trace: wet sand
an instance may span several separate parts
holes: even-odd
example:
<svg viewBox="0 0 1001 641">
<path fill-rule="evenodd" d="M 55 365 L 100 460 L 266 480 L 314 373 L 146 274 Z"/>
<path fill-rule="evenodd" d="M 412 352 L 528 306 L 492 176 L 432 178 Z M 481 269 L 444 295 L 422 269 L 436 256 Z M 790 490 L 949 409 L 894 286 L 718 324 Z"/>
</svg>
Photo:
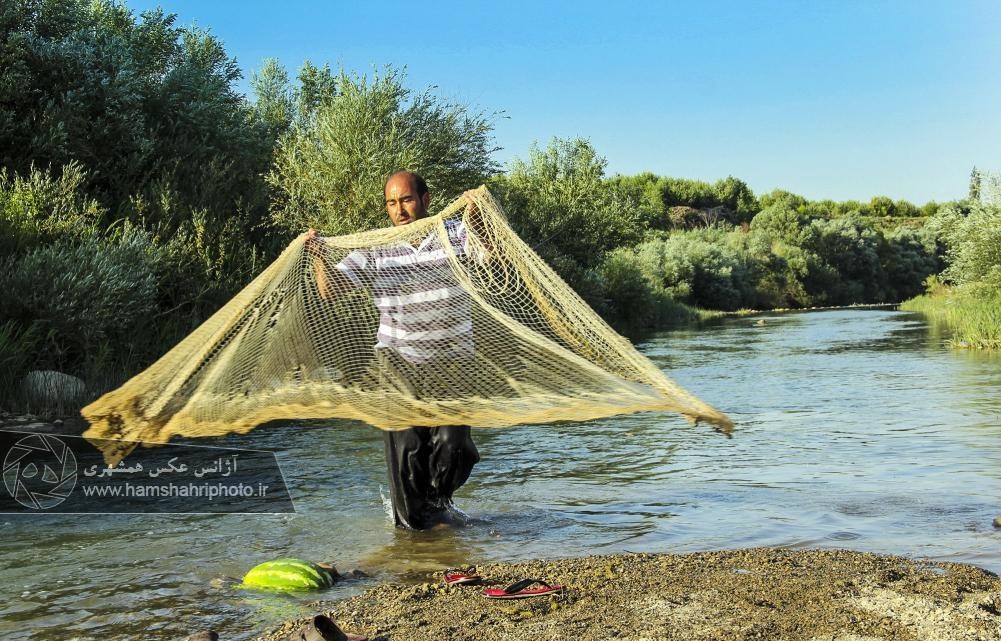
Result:
<svg viewBox="0 0 1001 641">
<path fill-rule="evenodd" d="M 685 554 L 640 554 L 578 558 L 478 566 L 479 573 L 499 588 L 527 576 L 567 586 L 563 594 L 513 601 L 491 601 L 478 594 L 483 586 L 445 586 L 438 575 L 428 575 L 424 584 L 383 584 L 345 601 L 318 601 L 314 610 L 331 616 L 345 631 L 365 634 L 374 640 L 398 641 L 455 639 L 480 641 L 540 639 L 583 641 L 615 639 L 648 640 L 720 640 L 768 639 L 824 641 L 916 640 L 1001 641 L 1001 578 L 971 565 L 921 561 L 859 552 L 757 548 L 753 549 Z M 305 621 L 289 621 L 256 639 L 260 641 L 277 641 Z"/>
</svg>

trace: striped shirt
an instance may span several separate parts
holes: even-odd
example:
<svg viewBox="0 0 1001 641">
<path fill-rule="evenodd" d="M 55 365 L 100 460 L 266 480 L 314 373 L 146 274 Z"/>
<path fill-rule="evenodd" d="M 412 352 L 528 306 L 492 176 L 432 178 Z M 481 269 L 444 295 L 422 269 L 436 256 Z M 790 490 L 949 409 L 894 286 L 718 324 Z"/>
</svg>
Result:
<svg viewBox="0 0 1001 641">
<path fill-rule="evenodd" d="M 472 357 L 474 350 L 470 296 L 458 283 L 449 263 L 448 254 L 436 231 L 432 231 L 418 246 L 402 243 L 352 251 L 336 266 L 356 287 L 371 288 L 375 304 L 381 316 L 375 349 L 392 349 L 408 362 L 421 363 L 439 359 L 454 359 Z M 445 222 L 448 239 L 456 256 L 470 256 L 466 228 L 462 222 L 454 219 Z"/>
</svg>

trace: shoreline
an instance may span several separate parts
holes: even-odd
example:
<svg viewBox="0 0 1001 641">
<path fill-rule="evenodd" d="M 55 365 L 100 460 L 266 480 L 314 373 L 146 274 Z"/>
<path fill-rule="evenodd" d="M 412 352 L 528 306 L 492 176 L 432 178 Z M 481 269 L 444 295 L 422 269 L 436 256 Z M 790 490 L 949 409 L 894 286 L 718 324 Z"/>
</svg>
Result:
<svg viewBox="0 0 1001 641">
<path fill-rule="evenodd" d="M 814 550 L 775 548 L 751 548 L 682 554 L 626 554 L 478 565 L 478 571 L 491 586 L 501 587 L 523 578 L 537 578 L 566 586 L 564 593 L 522 600 L 493 601 L 479 595 L 483 586 L 445 586 L 438 575 L 429 575 L 422 584 L 385 583 L 345 600 L 322 600 L 311 603 L 314 612 L 327 614 L 346 632 L 366 635 L 373 641 L 444 639 L 499 641 L 531 639 L 565 639 L 575 641 L 618 639 L 685 641 L 759 639 L 861 641 L 920 639 L 950 639 L 969 641 L 1001 639 L 1001 577 L 973 565 L 919 560 L 847 550 Z M 254 641 L 280 641 L 305 620 L 289 620 L 256 637 Z"/>
</svg>

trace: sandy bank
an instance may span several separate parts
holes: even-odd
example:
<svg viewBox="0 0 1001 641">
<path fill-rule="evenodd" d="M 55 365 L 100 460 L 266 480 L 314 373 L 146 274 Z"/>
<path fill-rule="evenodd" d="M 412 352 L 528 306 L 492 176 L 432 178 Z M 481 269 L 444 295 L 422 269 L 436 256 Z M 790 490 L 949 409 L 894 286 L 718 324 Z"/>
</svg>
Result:
<svg viewBox="0 0 1001 641">
<path fill-rule="evenodd" d="M 491 601 L 480 596 L 478 587 L 445 587 L 436 576 L 419 585 L 381 585 L 344 602 L 316 602 L 316 611 L 330 614 L 346 631 L 365 633 L 372 639 L 400 641 L 424 639 L 495 640 L 552 639 L 580 641 L 615 639 L 713 640 L 762 639 L 859 641 L 884 640 L 1001 640 L 1001 578 L 977 567 L 950 563 L 918 562 L 896 557 L 845 551 L 751 549 L 690 554 L 639 554 L 478 566 L 479 573 L 501 586 L 523 577 L 537 577 L 568 586 L 565 594 L 520 601 Z M 278 640 L 300 622 L 289 622 L 257 638 L 262 641 Z"/>
</svg>

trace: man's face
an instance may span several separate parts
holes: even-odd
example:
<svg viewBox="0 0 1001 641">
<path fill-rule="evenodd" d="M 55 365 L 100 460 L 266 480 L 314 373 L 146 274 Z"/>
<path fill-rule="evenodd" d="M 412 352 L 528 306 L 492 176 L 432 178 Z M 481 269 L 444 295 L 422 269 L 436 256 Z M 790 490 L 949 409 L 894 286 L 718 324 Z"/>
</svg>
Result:
<svg viewBox="0 0 1001 641">
<path fill-rule="evenodd" d="M 415 181 L 406 175 L 399 175 L 390 179 L 385 186 L 385 202 L 388 215 L 395 226 L 405 225 L 426 216 L 430 198 L 428 193 L 422 197 L 418 195 Z"/>
</svg>

